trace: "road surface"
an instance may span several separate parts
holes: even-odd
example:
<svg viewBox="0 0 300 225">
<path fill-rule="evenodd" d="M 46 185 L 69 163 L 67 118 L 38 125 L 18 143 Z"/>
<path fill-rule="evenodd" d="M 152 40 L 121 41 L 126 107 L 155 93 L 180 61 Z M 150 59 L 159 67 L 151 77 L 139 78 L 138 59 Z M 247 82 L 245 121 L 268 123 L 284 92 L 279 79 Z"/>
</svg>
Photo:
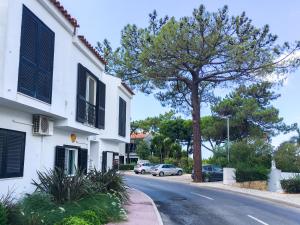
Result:
<svg viewBox="0 0 300 225">
<path fill-rule="evenodd" d="M 164 181 L 157 177 L 157 179 L 147 179 L 146 176 L 133 176 L 125 175 L 126 183 L 131 187 L 142 191 L 148 195 L 154 200 L 163 219 L 164 225 L 300 225 L 300 209 L 285 205 L 264 200 L 236 193 L 205 187 L 197 187 L 187 184 Z"/>
</svg>

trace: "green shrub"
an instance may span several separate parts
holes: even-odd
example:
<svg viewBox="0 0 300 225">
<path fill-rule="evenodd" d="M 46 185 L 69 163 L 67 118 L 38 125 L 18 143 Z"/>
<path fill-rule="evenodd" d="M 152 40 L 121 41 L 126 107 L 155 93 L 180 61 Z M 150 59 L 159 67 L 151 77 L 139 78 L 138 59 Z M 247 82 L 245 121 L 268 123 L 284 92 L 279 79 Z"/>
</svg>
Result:
<svg viewBox="0 0 300 225">
<path fill-rule="evenodd" d="M 263 167 L 250 167 L 246 165 L 241 166 L 240 164 L 240 166 L 236 168 L 236 181 L 238 182 L 257 181 L 266 181 L 268 178 L 269 170 Z"/>
<path fill-rule="evenodd" d="M 193 159 L 185 157 L 184 157 L 180 159 L 179 165 L 182 169 L 183 167 L 183 169 L 185 173 L 192 173 L 193 167 Z"/>
<path fill-rule="evenodd" d="M 174 158 L 165 158 L 164 161 L 164 163 L 168 164 L 172 164 L 178 166 L 179 165 L 178 161 Z"/>
<path fill-rule="evenodd" d="M 55 224 L 56 225 L 95 225 L 91 223 L 90 223 L 87 221 L 86 221 L 83 219 L 76 216 L 72 216 L 64 219 L 59 223 Z"/>
<path fill-rule="evenodd" d="M 135 165 L 136 164 L 126 164 L 122 165 L 119 165 L 119 170 L 133 170 Z"/>
<path fill-rule="evenodd" d="M 105 224 L 109 222 L 109 217 L 110 217 L 106 210 L 105 210 L 101 208 L 97 208 L 96 210 L 95 208 L 95 212 L 101 224 Z"/>
<path fill-rule="evenodd" d="M 100 220 L 95 212 L 95 211 L 90 210 L 86 210 L 84 211 L 77 216 L 82 219 L 83 219 L 88 222 L 92 224 L 99 225 L 101 224 Z"/>
<path fill-rule="evenodd" d="M 7 214 L 7 210 L 5 206 L 4 205 L 0 203 L 0 224 L 2 225 L 6 225 L 8 222 Z"/>
<path fill-rule="evenodd" d="M 300 175 L 295 176 L 294 178 L 282 180 L 281 183 L 283 190 L 288 193 L 300 193 Z"/>
<path fill-rule="evenodd" d="M 88 173 L 87 177 L 90 182 L 92 191 L 98 193 L 102 193 L 109 192 L 114 193 L 123 201 L 129 200 L 128 199 L 128 195 L 125 183 L 121 174 L 117 173 L 117 171 L 115 170 L 110 170 L 106 172 L 97 171 L 96 169 L 92 170 Z"/>
<path fill-rule="evenodd" d="M 63 203 L 63 202 L 75 200 L 79 199 L 88 193 L 89 193 L 89 186 L 84 174 L 82 171 L 76 170 L 75 176 L 70 176 L 66 174 L 63 170 L 57 168 L 53 170 L 48 170 L 45 172 L 37 172 L 39 181 L 33 181 L 33 185 L 35 185 L 38 191 L 52 195 L 55 201 L 59 203 Z"/>
<path fill-rule="evenodd" d="M 148 160 L 152 163 L 155 164 L 159 164 L 160 162 L 160 158 L 155 156 L 149 156 Z"/>
</svg>

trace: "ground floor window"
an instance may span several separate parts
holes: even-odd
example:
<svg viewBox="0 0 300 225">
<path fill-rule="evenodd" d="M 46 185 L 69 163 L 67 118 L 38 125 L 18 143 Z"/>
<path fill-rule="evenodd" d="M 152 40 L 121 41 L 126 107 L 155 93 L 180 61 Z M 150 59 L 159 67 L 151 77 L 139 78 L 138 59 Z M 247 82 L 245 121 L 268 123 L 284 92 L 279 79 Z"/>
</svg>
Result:
<svg viewBox="0 0 300 225">
<path fill-rule="evenodd" d="M 78 151 L 79 150 L 75 149 L 66 148 L 65 153 L 65 167 L 67 170 L 67 174 L 70 175 L 74 175 L 76 170 L 77 167 L 78 169 L 78 159 L 77 161 L 78 155 Z"/>
<path fill-rule="evenodd" d="M 24 160 L 25 145 L 26 133 L 11 130 L 1 129 L 0 130 L 0 178 L 6 178 L 21 177 L 23 176 Z"/>
<path fill-rule="evenodd" d="M 83 149 L 78 147 L 60 146 L 57 146 L 56 148 L 55 155 L 55 167 L 64 170 L 66 174 L 70 175 L 74 175 L 77 169 L 83 170 L 86 174 L 87 170 L 87 164 L 88 156 L 87 149 Z"/>
</svg>

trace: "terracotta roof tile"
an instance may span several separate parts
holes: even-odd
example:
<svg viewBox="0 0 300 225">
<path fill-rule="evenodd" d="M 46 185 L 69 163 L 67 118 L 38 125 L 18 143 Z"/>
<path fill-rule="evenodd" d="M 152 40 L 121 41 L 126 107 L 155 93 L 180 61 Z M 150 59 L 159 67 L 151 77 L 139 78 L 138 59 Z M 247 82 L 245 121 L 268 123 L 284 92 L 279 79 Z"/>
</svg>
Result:
<svg viewBox="0 0 300 225">
<path fill-rule="evenodd" d="M 149 134 L 145 133 L 133 133 L 135 134 L 131 134 L 130 137 L 132 139 L 143 139 Z"/>
<path fill-rule="evenodd" d="M 85 46 L 98 58 L 98 60 L 104 64 L 108 64 L 107 63 L 104 59 L 94 47 L 88 42 L 84 36 L 80 35 L 78 37 Z"/>
<path fill-rule="evenodd" d="M 135 94 L 133 91 L 126 83 L 123 82 L 121 83 L 124 88 L 132 95 L 136 95 Z"/>
<path fill-rule="evenodd" d="M 76 19 L 69 14 L 68 12 L 61 4 L 58 0 L 49 0 L 62 14 L 71 24 L 71 25 L 75 28 L 79 27 L 79 25 Z"/>
</svg>

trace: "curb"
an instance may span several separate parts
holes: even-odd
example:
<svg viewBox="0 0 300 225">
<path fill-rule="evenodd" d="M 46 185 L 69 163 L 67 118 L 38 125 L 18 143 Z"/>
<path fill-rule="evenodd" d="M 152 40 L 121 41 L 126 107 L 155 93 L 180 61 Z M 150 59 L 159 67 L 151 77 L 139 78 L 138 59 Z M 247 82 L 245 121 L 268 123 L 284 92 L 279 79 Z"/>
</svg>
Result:
<svg viewBox="0 0 300 225">
<path fill-rule="evenodd" d="M 148 195 L 141 191 L 134 188 L 131 188 L 131 189 L 141 193 L 147 197 L 151 203 L 155 212 L 158 222 L 159 225 L 164 225 L 160 214 L 155 203 L 154 203 L 153 199 L 148 196 Z"/>
</svg>

